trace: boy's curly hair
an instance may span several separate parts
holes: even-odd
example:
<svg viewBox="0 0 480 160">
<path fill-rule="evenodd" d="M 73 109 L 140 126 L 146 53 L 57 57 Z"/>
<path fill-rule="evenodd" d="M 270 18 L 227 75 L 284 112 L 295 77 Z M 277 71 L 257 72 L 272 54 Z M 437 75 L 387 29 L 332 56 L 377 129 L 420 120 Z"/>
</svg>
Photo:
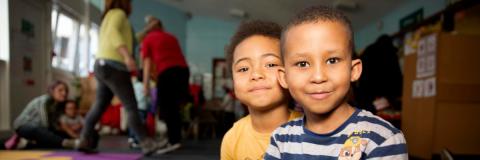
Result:
<svg viewBox="0 0 480 160">
<path fill-rule="evenodd" d="M 227 69 L 230 74 L 232 73 L 232 69 L 234 53 L 236 47 L 244 40 L 252 36 L 257 35 L 263 36 L 271 38 L 280 40 L 282 30 L 281 26 L 273 22 L 257 20 L 253 20 L 251 21 L 247 21 L 240 24 L 236 32 L 231 39 L 230 43 L 226 48 L 226 53 L 225 58 L 226 56 Z"/>
<path fill-rule="evenodd" d="M 304 9 L 297 13 L 287 24 L 284 29 L 282 33 L 281 46 L 281 52 L 283 56 L 284 50 L 285 34 L 288 30 L 296 26 L 307 23 L 328 22 L 336 22 L 344 26 L 347 31 L 347 33 L 350 37 L 349 38 L 349 47 L 352 54 L 354 50 L 354 36 L 353 31 L 350 20 L 340 11 L 330 7 L 319 5 L 317 6 L 312 6 Z"/>
</svg>

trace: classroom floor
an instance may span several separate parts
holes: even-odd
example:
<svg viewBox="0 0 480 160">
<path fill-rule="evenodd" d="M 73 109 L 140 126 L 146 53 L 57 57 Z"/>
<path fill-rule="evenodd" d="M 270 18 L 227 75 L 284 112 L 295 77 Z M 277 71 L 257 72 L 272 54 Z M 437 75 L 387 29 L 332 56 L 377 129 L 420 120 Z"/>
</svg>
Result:
<svg viewBox="0 0 480 160">
<path fill-rule="evenodd" d="M 204 140 L 187 140 L 182 143 L 182 147 L 180 149 L 173 152 L 162 155 L 155 155 L 148 157 L 143 157 L 140 150 L 131 149 L 128 147 L 127 138 L 124 136 L 103 136 L 100 142 L 99 154 L 90 155 L 82 154 L 82 153 L 69 150 L 15 150 L 17 151 L 0 150 L 0 159 L 3 160 L 88 160 L 108 160 L 112 159 L 119 160 L 130 160 L 139 159 L 143 160 L 158 159 L 178 160 L 185 159 L 206 160 L 219 159 L 220 145 L 221 141 L 220 139 Z"/>
</svg>

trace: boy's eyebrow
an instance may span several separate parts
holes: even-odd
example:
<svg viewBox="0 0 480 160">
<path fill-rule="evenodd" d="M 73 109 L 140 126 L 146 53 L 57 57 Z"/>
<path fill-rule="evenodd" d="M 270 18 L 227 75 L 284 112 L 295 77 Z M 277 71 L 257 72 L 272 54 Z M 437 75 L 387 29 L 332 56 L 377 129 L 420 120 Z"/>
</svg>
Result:
<svg viewBox="0 0 480 160">
<path fill-rule="evenodd" d="M 331 54 L 340 52 L 340 49 L 330 49 L 332 50 L 327 50 L 327 53 Z"/>
<path fill-rule="evenodd" d="M 295 53 L 290 53 L 296 56 L 298 56 L 303 57 L 307 55 L 307 53 L 303 52 L 293 52 Z"/>
<path fill-rule="evenodd" d="M 265 53 L 267 54 L 264 54 L 260 57 L 264 58 L 265 57 L 273 56 L 279 59 L 280 59 L 280 56 L 277 55 L 273 53 Z"/>
<path fill-rule="evenodd" d="M 335 54 L 341 52 L 341 50 L 339 49 L 329 49 L 331 50 L 327 50 L 323 53 L 331 54 Z M 302 56 L 300 57 L 308 55 L 308 53 L 304 52 L 295 52 L 294 54 L 297 56 Z"/>
<path fill-rule="evenodd" d="M 273 56 L 280 59 L 280 56 L 277 55 L 273 53 L 267 53 L 265 54 L 264 54 L 260 57 L 264 58 L 265 57 Z M 250 60 L 250 58 L 246 57 L 242 58 L 241 58 L 237 60 L 234 64 L 235 65 L 242 61 L 246 60 Z"/>
<path fill-rule="evenodd" d="M 251 58 L 245 57 L 243 58 L 241 58 L 237 60 L 234 64 L 235 65 L 242 61 L 248 60 Z"/>
</svg>

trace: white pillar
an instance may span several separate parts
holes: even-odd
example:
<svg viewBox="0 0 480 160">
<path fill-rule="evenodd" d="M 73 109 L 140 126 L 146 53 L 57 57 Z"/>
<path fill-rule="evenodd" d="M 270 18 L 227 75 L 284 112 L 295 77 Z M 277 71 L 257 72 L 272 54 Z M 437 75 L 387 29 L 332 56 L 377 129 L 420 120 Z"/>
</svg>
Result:
<svg viewBox="0 0 480 160">
<path fill-rule="evenodd" d="M 10 49 L 10 45 L 9 40 L 10 42 L 9 26 L 10 28 L 9 21 L 9 0 L 0 0 L 0 25 L 0 41 L 0 130 L 10 130 L 10 97 L 9 93 L 10 89 L 8 83 L 9 85 L 9 69 Z"/>
</svg>

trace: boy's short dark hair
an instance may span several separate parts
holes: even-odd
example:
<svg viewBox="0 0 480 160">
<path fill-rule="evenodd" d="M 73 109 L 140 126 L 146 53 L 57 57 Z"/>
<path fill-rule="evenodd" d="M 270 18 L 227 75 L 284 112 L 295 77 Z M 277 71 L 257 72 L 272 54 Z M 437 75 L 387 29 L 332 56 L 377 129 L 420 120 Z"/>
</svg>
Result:
<svg viewBox="0 0 480 160">
<path fill-rule="evenodd" d="M 287 24 L 284 29 L 282 33 L 281 46 L 281 50 L 282 56 L 284 53 L 284 49 L 285 33 L 291 28 L 302 24 L 309 23 L 315 23 L 324 21 L 331 22 L 336 22 L 341 24 L 347 29 L 347 33 L 350 37 L 349 42 L 350 53 L 353 53 L 354 49 L 354 36 L 350 20 L 340 11 L 330 7 L 320 5 L 316 6 L 312 6 L 304 9 L 297 13 Z"/>
<path fill-rule="evenodd" d="M 241 43 L 244 40 L 252 36 L 257 35 L 263 36 L 271 38 L 280 40 L 282 30 L 281 26 L 273 22 L 257 20 L 251 20 L 253 21 L 249 21 L 241 23 L 238 28 L 236 32 L 231 39 L 230 43 L 226 48 L 226 60 L 228 72 L 231 73 L 232 71 L 232 66 L 234 54 L 234 51 L 237 45 Z"/>
</svg>

